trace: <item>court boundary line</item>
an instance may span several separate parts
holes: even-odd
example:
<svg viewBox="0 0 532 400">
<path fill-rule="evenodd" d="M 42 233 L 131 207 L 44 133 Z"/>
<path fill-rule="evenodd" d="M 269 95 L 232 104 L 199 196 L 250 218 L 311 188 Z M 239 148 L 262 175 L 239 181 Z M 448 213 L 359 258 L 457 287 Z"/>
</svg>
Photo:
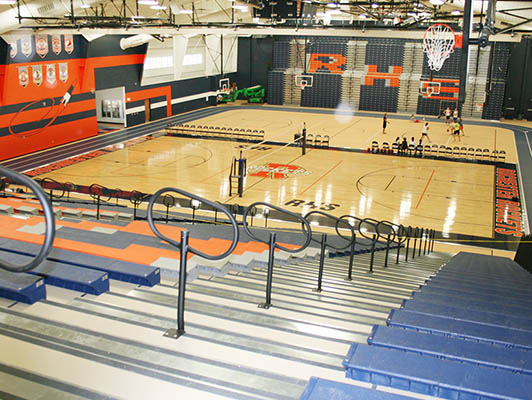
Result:
<svg viewBox="0 0 532 400">
<path fill-rule="evenodd" d="M 416 205 L 415 209 L 417 209 L 422 200 L 427 189 L 435 173 L 435 169 L 433 169 L 432 172 L 431 176 L 430 176 L 428 181 L 419 199 L 417 204 Z"/>
</svg>

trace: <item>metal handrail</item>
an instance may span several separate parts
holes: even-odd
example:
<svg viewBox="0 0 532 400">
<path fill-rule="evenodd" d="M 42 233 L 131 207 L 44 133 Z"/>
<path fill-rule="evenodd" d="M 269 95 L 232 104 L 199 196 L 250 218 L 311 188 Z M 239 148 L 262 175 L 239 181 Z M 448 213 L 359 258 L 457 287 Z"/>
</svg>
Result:
<svg viewBox="0 0 532 400">
<path fill-rule="evenodd" d="M 265 202 L 255 202 L 248 206 L 244 212 L 242 218 L 244 231 L 253 239 L 259 242 L 267 244 L 269 246 L 267 278 L 265 296 L 265 302 L 258 305 L 259 308 L 268 309 L 271 307 L 271 296 L 273 277 L 274 254 L 276 248 L 291 253 L 297 253 L 307 248 L 312 239 L 312 233 L 310 225 L 307 220 L 300 215 L 293 213 L 289 211 Z M 256 213 L 258 204 L 259 205 L 267 207 L 268 211 L 266 218 L 269 213 L 269 209 L 273 209 L 279 212 L 290 216 L 301 222 L 302 226 L 302 230 L 306 237 L 305 243 L 298 248 L 294 249 L 291 249 L 277 243 L 276 240 L 276 233 L 270 232 L 269 240 L 267 241 L 254 235 L 250 230 L 247 221 L 248 214 L 251 214 L 252 219 Z"/>
<path fill-rule="evenodd" d="M 322 211 L 314 210 L 316 211 L 311 211 L 307 213 L 304 217 L 306 220 L 310 216 L 315 214 L 324 216 L 332 220 L 336 221 L 335 226 L 335 230 L 340 238 L 349 242 L 345 247 L 337 247 L 327 243 L 327 247 L 330 247 L 336 250 L 344 250 L 351 246 L 351 245 L 355 240 L 355 233 L 354 228 L 352 225 L 338 217 L 332 215 Z M 338 227 L 340 223 L 346 224 L 351 231 L 351 238 L 348 239 L 339 232 Z M 312 239 L 314 242 L 320 242 L 316 239 Z M 355 216 L 351 218 L 356 218 Z"/>
<path fill-rule="evenodd" d="M 49 196 L 52 201 L 54 199 L 59 200 L 63 198 L 67 189 L 66 185 L 46 176 L 45 178 L 35 181 L 44 189 L 50 189 Z M 52 192 L 57 189 L 62 191 L 60 195 L 57 195 Z M 54 184 L 50 185 L 46 183 Z"/>
<path fill-rule="evenodd" d="M 224 207 L 201 197 L 179 189 L 170 187 L 166 187 L 161 189 L 151 196 L 147 210 L 147 219 L 150 227 L 154 234 L 160 239 L 179 249 L 180 253 L 179 283 L 178 290 L 177 313 L 177 328 L 168 329 L 164 335 L 176 339 L 185 333 L 184 326 L 184 319 L 185 297 L 187 270 L 187 261 L 188 253 L 190 252 L 208 260 L 219 260 L 231 254 L 238 242 L 239 236 L 239 229 L 236 221 L 229 211 Z M 196 200 L 222 212 L 229 218 L 233 229 L 233 237 L 232 242 L 228 249 L 221 254 L 215 255 L 207 254 L 189 245 L 189 232 L 186 230 L 181 231 L 181 242 L 176 241 L 161 234 L 155 225 L 153 219 L 153 207 L 156 201 L 162 194 L 168 192 L 174 192 L 186 196 L 192 200 Z"/>
<path fill-rule="evenodd" d="M 228 249 L 223 253 L 218 255 L 211 255 L 189 246 L 187 250 L 207 260 L 219 260 L 231 254 L 238 242 L 239 234 L 238 226 L 236 221 L 229 211 L 224 207 L 216 203 L 196 195 L 177 188 L 167 187 L 161 189 L 151 196 L 148 206 L 147 213 L 147 219 L 150 227 L 157 237 L 162 240 L 167 242 L 175 247 L 181 249 L 181 243 L 176 241 L 161 234 L 155 225 L 153 219 L 153 207 L 156 201 L 163 193 L 172 192 L 180 194 L 194 200 L 197 200 L 225 214 L 230 220 L 233 230 L 233 237 L 232 242 Z"/>
<path fill-rule="evenodd" d="M 302 223 L 302 227 L 303 233 L 307 236 L 304 244 L 300 247 L 295 249 L 291 249 L 276 243 L 275 248 L 291 253 L 296 253 L 301 251 L 308 247 L 312 239 L 312 232 L 310 226 L 308 222 L 305 218 L 300 215 L 296 214 L 284 209 L 265 202 L 255 202 L 248 206 L 244 212 L 242 218 L 244 231 L 253 239 L 257 241 L 262 243 L 269 244 L 269 241 L 258 237 L 253 234 L 249 229 L 247 222 L 247 217 L 251 210 L 254 209 L 256 213 L 256 206 L 260 205 L 268 208 L 273 209 L 290 216 L 296 219 Z"/>
<path fill-rule="evenodd" d="M 377 233 L 378 237 L 387 238 L 386 240 L 388 240 L 387 236 L 381 233 L 379 227 L 384 226 L 388 228 L 388 230 L 392 232 L 391 237 L 388 239 L 392 242 L 394 242 L 396 238 L 398 233 L 399 225 L 398 225 L 386 220 L 382 220 L 377 223 L 376 228 Z M 396 229 L 397 226 L 397 231 Z"/>
<path fill-rule="evenodd" d="M 311 215 L 320 215 L 332 220 L 335 221 L 335 231 L 341 239 L 348 241 L 348 244 L 344 247 L 338 247 L 327 243 L 327 235 L 322 233 L 321 241 L 312 238 L 312 240 L 320 243 L 320 258 L 318 276 L 318 284 L 316 289 L 312 290 L 316 292 L 321 292 L 324 266 L 324 262 L 326 249 L 328 247 L 338 250 L 344 250 L 351 246 L 349 269 L 347 280 L 351 279 L 354 251 L 356 239 L 356 234 L 352 225 L 342 219 L 322 211 L 315 210 L 307 213 L 304 217 L 306 221 Z M 339 223 L 345 223 L 349 228 L 351 232 L 351 238 L 349 239 L 342 235 L 338 228 Z"/>
<path fill-rule="evenodd" d="M 0 166 L 0 176 L 5 176 L 11 181 L 23 184 L 31 189 L 38 199 L 42 206 L 45 219 L 45 237 L 43 243 L 39 252 L 32 261 L 24 265 L 20 266 L 4 261 L 0 261 L 0 268 L 13 272 L 24 272 L 29 271 L 37 267 L 44 260 L 51 250 L 55 235 L 55 219 L 52 207 L 47 196 L 39 185 L 33 180 L 25 176 L 7 168 Z"/>
</svg>

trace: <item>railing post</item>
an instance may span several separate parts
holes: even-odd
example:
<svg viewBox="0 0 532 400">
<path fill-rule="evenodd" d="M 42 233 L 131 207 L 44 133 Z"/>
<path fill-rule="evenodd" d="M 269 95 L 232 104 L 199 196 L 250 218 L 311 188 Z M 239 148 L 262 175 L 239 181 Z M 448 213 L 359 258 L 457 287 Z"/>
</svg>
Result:
<svg viewBox="0 0 532 400">
<path fill-rule="evenodd" d="M 325 255 L 326 247 L 327 236 L 326 234 L 322 234 L 321 243 L 320 262 L 319 266 L 318 281 L 318 287 L 312 290 L 315 292 L 319 292 L 318 293 L 322 291 L 322 283 L 324 264 Z"/>
<path fill-rule="evenodd" d="M 98 194 L 97 197 L 97 212 L 96 219 L 99 220 L 100 218 L 100 194 Z"/>
<path fill-rule="evenodd" d="M 374 256 L 376 239 L 376 234 L 373 234 L 371 251 L 370 266 L 370 272 L 374 272 L 373 271 Z"/>
<path fill-rule="evenodd" d="M 181 233 L 180 265 L 179 274 L 178 292 L 177 313 L 177 329 L 171 329 L 167 330 L 164 336 L 176 339 L 185 333 L 184 326 L 185 291 L 186 282 L 188 247 L 188 238 L 189 232 L 184 229 Z"/>
<path fill-rule="evenodd" d="M 267 273 L 266 294 L 266 301 L 258 305 L 259 308 L 268 309 L 271 307 L 271 295 L 273 275 L 274 254 L 276 238 L 276 233 L 270 233 L 269 246 L 268 269 Z"/>
<path fill-rule="evenodd" d="M 425 233 L 424 247 L 423 252 L 424 256 L 426 254 L 427 244 L 427 242 L 429 238 L 429 231 L 426 230 Z"/>
<path fill-rule="evenodd" d="M 411 227 L 409 226 L 407 234 L 407 239 L 405 251 L 405 262 L 408 262 L 409 244 L 410 243 Z"/>
<path fill-rule="evenodd" d="M 422 227 L 420 230 L 419 243 L 418 256 L 421 256 L 422 245 L 424 233 L 424 229 Z"/>
<path fill-rule="evenodd" d="M 350 249 L 350 253 L 349 266 L 347 279 L 346 277 L 345 280 L 350 281 L 352 280 L 352 272 L 353 266 L 354 256 L 356 241 L 356 234 L 353 234 L 353 240 Z"/>
<path fill-rule="evenodd" d="M 414 231 L 413 237 L 414 237 L 413 249 L 412 254 L 412 259 L 415 259 L 416 246 L 418 231 L 418 227 L 416 227 Z"/>
<path fill-rule="evenodd" d="M 435 251 L 432 249 L 434 248 L 435 236 L 436 231 L 434 230 L 433 232 L 431 244 L 431 252 Z"/>
<path fill-rule="evenodd" d="M 397 236 L 397 242 L 398 244 L 397 249 L 396 260 L 396 264 L 399 264 L 400 253 L 401 243 L 401 239 L 400 241 L 399 236 Z"/>
<path fill-rule="evenodd" d="M 390 234 L 388 234 L 387 237 L 386 245 L 385 258 L 384 267 L 386 268 L 388 265 L 389 246 L 390 244 Z"/>
</svg>

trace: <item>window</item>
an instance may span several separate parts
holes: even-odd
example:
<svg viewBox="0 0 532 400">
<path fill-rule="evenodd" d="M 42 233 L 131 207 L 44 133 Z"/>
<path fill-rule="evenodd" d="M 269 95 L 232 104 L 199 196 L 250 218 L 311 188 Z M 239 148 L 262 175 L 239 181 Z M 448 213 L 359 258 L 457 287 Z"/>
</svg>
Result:
<svg viewBox="0 0 532 400">
<path fill-rule="evenodd" d="M 147 70 L 170 68 L 173 66 L 173 56 L 158 56 L 154 57 L 146 57 L 144 64 L 144 69 Z"/>
<path fill-rule="evenodd" d="M 183 64 L 184 66 L 191 65 L 201 65 L 203 62 L 203 55 L 199 53 L 197 54 L 185 54 L 183 60 Z"/>
</svg>

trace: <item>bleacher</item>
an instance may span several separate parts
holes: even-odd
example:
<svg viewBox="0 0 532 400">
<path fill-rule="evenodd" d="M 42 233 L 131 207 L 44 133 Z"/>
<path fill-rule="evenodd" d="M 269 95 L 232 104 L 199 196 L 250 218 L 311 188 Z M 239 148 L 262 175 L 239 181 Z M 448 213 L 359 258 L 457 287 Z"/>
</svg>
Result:
<svg viewBox="0 0 532 400">
<path fill-rule="evenodd" d="M 221 260 L 208 260 L 188 252 L 186 282 L 186 324 L 178 341 L 166 337 L 176 324 L 176 295 L 181 294 L 180 252 L 154 235 L 145 219 L 155 212 L 158 232 L 176 241 L 185 230 L 190 233 L 189 246 L 210 254 L 227 250 L 233 228 L 206 208 L 193 218 L 185 208 L 169 209 L 152 199 L 147 209 L 139 202 L 133 210 L 113 199 L 81 202 L 71 197 L 54 199 L 55 245 L 42 265 L 24 273 L 0 272 L 0 340 L 6 351 L 0 363 L 4 384 L 0 393 L 25 398 L 37 390 L 43 398 L 68 398 L 72 395 L 87 398 L 174 398 L 176 393 L 185 398 L 256 399 L 366 399 L 395 400 L 413 398 L 415 393 L 452 399 L 523 399 L 531 393 L 532 368 L 531 275 L 509 259 L 461 253 L 450 260 L 450 255 L 431 251 L 434 232 L 395 226 L 389 222 L 349 217 L 354 224 L 315 210 L 304 217 L 319 224 L 323 232 L 312 235 L 311 246 L 296 254 L 274 247 L 274 264 L 269 263 L 268 235 L 275 233 L 275 242 L 289 250 L 300 249 L 304 240 L 299 229 L 275 228 L 285 210 L 272 207 L 269 228 L 263 228 L 264 213 L 254 211 L 255 222 L 237 228 L 239 239 L 231 255 Z M 42 205 L 26 193 L 4 192 L 0 210 L 0 261 L 23 265 L 39 251 L 46 228 Z M 67 368 L 48 369 L 51 361 Z M 80 379 L 67 370 L 85 371 Z M 31 357 L 21 358 L 31 346 Z M 353 243 L 350 230 L 358 235 Z M 187 204 L 179 198 L 174 204 Z M 131 216 L 119 219 L 118 214 Z"/>
<path fill-rule="evenodd" d="M 366 344 L 352 344 L 344 362 L 347 376 L 354 379 L 449 399 L 526 399 L 532 396 L 532 296 L 532 276 L 516 263 L 505 258 L 460 252 L 403 303 L 399 310 L 392 310 L 387 320 L 387 326 L 375 326 Z"/>
</svg>

